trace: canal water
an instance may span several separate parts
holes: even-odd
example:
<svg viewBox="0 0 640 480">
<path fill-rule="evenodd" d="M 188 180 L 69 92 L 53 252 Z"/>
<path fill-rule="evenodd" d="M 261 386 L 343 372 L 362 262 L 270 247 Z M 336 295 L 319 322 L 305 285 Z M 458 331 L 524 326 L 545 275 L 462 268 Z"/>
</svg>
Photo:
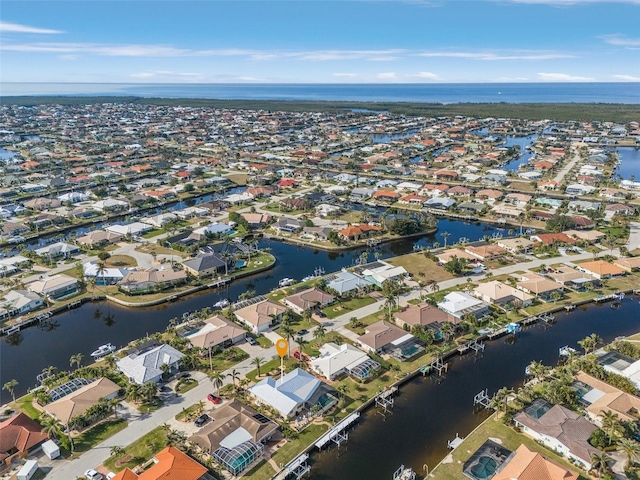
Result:
<svg viewBox="0 0 640 480">
<path fill-rule="evenodd" d="M 474 414 L 473 397 L 485 388 L 490 396 L 504 386 L 517 388 L 523 384 L 525 367 L 532 361 L 540 361 L 549 366 L 557 364 L 559 347 L 568 345 L 580 350 L 576 342 L 593 333 L 600 335 L 606 343 L 619 336 L 632 334 L 640 330 L 640 304 L 637 297 L 626 297 L 620 309 L 614 310 L 610 304 L 593 305 L 567 313 L 556 314 L 557 323 L 552 326 L 534 325 L 523 330 L 514 337 L 505 337 L 487 343 L 484 354 L 456 356 L 449 362 L 448 374 L 442 379 L 417 377 L 401 387 L 391 416 L 383 417 L 377 408 L 371 408 L 362 414 L 359 424 L 350 432 L 347 446 L 314 453 L 311 457 L 312 467 L 311 476 L 316 480 L 359 478 L 375 480 L 389 480 L 396 469 L 402 464 L 412 467 L 418 474 L 424 473 L 423 466 L 428 465 L 430 472 L 447 454 L 447 441 L 455 438 L 456 434 L 465 437 L 489 415 L 485 409 Z M 352 389 L 349 395 L 358 394 Z"/>
<path fill-rule="evenodd" d="M 208 307 L 225 298 L 235 300 L 243 291 L 252 290 L 259 294 L 265 294 L 277 287 L 280 279 L 287 277 L 299 280 L 314 273 L 315 269 L 319 267 L 330 273 L 355 264 L 363 252 L 368 252 L 368 261 L 374 261 L 376 251 L 383 259 L 412 252 L 415 245 L 426 247 L 436 242 L 444 244 L 443 232 L 449 232 L 448 244 L 452 244 L 462 237 L 466 237 L 471 241 L 478 240 L 487 235 L 499 234 L 501 230 L 488 224 L 476 223 L 471 224 L 456 220 L 442 219 L 438 221 L 438 232 L 434 235 L 382 244 L 374 249 L 363 248 L 338 252 L 323 251 L 272 240 L 261 240 L 259 248 L 269 248 L 277 260 L 275 266 L 268 271 L 238 280 L 217 291 L 207 291 L 183 298 L 175 302 L 142 309 L 130 309 L 103 302 L 87 303 L 77 309 L 62 313 L 52 318 L 51 328 L 30 327 L 15 335 L 0 339 L 0 376 L 5 382 L 14 377 L 19 383 L 15 394 L 22 394 L 36 385 L 36 376 L 46 367 L 52 365 L 60 369 L 68 369 L 70 356 L 81 352 L 88 360 L 91 352 L 101 345 L 110 342 L 120 347 L 137 338 L 165 329 L 172 317 L 181 318 L 183 313 Z M 6 390 L 1 390 L 0 405 L 11 398 Z"/>
<path fill-rule="evenodd" d="M 507 136 L 504 143 L 500 147 L 508 147 L 519 146 L 521 154 L 520 156 L 504 164 L 501 168 L 508 171 L 517 171 L 522 165 L 526 165 L 534 155 L 533 151 L 527 149 L 527 147 L 532 146 L 535 142 L 539 135 L 535 134 L 534 135 L 524 136 Z"/>
<path fill-rule="evenodd" d="M 630 179 L 633 177 L 637 182 L 640 178 L 640 149 L 636 149 L 632 147 L 620 147 L 616 149 L 620 160 L 620 163 L 616 169 L 616 173 L 620 175 L 624 179 Z"/>
</svg>

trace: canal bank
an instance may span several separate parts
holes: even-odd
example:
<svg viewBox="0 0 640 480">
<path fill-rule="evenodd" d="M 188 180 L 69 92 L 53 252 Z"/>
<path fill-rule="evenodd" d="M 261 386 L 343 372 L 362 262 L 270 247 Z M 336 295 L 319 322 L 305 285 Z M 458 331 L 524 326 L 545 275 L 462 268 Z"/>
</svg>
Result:
<svg viewBox="0 0 640 480">
<path fill-rule="evenodd" d="M 558 351 L 561 346 L 568 345 L 578 349 L 577 341 L 595 332 L 608 343 L 618 336 L 630 335 L 640 330 L 640 304 L 637 297 L 626 296 L 613 318 L 610 304 L 591 304 L 568 313 L 556 313 L 557 322 L 551 326 L 541 322 L 525 328 L 514 336 L 509 335 L 487 343 L 484 352 L 476 354 L 454 355 L 448 359 L 448 370 L 444 376 L 415 377 L 403 385 L 394 402 L 393 414 L 383 417 L 375 407 L 363 411 L 359 425 L 350 432 L 347 446 L 312 454 L 312 474 L 314 479 L 356 478 L 389 479 L 400 464 L 409 466 L 421 473 L 425 464 L 433 468 L 448 452 L 446 443 L 458 434 L 464 437 L 488 417 L 490 412 L 484 410 L 474 413 L 472 397 L 486 388 L 490 396 L 503 386 L 512 387 L 523 385 L 525 367 L 532 361 L 540 361 L 547 365 L 555 365 L 559 358 Z"/>
</svg>

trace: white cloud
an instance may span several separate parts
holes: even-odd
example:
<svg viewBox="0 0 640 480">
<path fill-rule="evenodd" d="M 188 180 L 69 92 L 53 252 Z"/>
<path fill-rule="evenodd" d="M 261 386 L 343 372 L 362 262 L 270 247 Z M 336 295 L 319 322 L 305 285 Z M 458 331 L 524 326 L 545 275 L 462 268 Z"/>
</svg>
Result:
<svg viewBox="0 0 640 480">
<path fill-rule="evenodd" d="M 381 80 L 397 80 L 398 76 L 395 72 L 384 72 L 376 75 L 376 79 L 377 78 Z"/>
<path fill-rule="evenodd" d="M 617 75 L 612 75 L 612 78 L 618 81 L 629 82 L 640 82 L 640 76 L 635 76 L 623 74 L 615 74 Z"/>
<path fill-rule="evenodd" d="M 623 35 L 615 34 L 613 35 L 602 35 L 600 38 L 604 40 L 608 44 L 618 46 L 633 48 L 640 48 L 640 38 L 629 38 Z"/>
<path fill-rule="evenodd" d="M 52 29 L 48 29 L 36 27 L 8 22 L 0 21 L 0 32 L 5 33 L 16 33 L 39 34 L 59 34 L 64 32 Z"/>
<path fill-rule="evenodd" d="M 547 52 L 534 52 L 526 51 L 524 52 L 506 52 L 502 53 L 492 52 L 420 52 L 418 56 L 430 58 L 457 58 L 490 61 L 521 60 L 533 61 L 574 58 L 574 55 L 565 53 Z"/>
<path fill-rule="evenodd" d="M 177 72 L 162 70 L 157 70 L 159 71 L 133 73 L 129 75 L 133 78 L 145 79 L 162 77 L 163 78 L 190 78 L 199 79 L 203 77 L 203 75 L 199 73 L 185 72 Z"/>
<path fill-rule="evenodd" d="M 372 61 L 387 61 L 397 59 L 397 55 L 403 52 L 403 50 L 395 49 L 389 49 L 385 50 L 324 50 L 304 52 L 295 52 L 285 53 L 284 55 L 302 60 L 321 61 L 365 60 Z"/>
<path fill-rule="evenodd" d="M 159 45 L 102 45 L 96 44 L 53 42 L 48 43 L 42 42 L 41 43 L 21 44 L 3 44 L 0 49 L 6 51 L 14 51 L 36 53 L 42 53 L 93 54 L 105 56 L 146 57 L 169 57 L 186 55 L 190 51 Z"/>
<path fill-rule="evenodd" d="M 576 76 L 562 73 L 537 73 L 539 81 L 558 82 L 588 82 L 596 80 L 591 77 Z"/>
<path fill-rule="evenodd" d="M 415 77 L 419 79 L 428 80 L 437 80 L 440 78 L 435 73 L 429 72 L 419 72 L 417 73 L 412 75 L 408 75 L 411 77 Z"/>
</svg>

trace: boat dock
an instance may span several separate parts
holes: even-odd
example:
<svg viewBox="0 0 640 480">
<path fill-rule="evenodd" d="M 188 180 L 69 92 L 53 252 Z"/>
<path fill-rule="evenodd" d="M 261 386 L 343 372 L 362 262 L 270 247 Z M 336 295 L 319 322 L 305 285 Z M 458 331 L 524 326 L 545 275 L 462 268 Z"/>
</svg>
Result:
<svg viewBox="0 0 640 480">
<path fill-rule="evenodd" d="M 456 449 L 459 446 L 463 443 L 464 439 L 464 438 L 459 437 L 458 433 L 456 433 L 456 437 L 454 439 L 447 441 L 447 447 L 452 450 Z"/>
<path fill-rule="evenodd" d="M 394 386 L 393 387 L 384 389 L 376 396 L 374 400 L 376 405 L 381 407 L 382 411 L 381 414 L 384 415 L 392 411 L 394 404 L 394 398 L 393 398 L 398 391 L 398 387 Z"/>
<path fill-rule="evenodd" d="M 348 416 L 332 428 L 315 442 L 314 446 L 320 450 L 328 444 L 335 443 L 339 448 L 342 443 L 348 441 L 348 433 L 343 432 L 359 419 L 360 413 L 358 412 L 354 412 Z"/>
<path fill-rule="evenodd" d="M 487 409 L 489 409 L 491 400 L 489 396 L 488 395 L 488 389 L 485 389 L 480 392 L 474 396 L 473 404 L 474 408 L 479 405 Z"/>
<path fill-rule="evenodd" d="M 416 474 L 411 468 L 407 468 L 403 465 L 402 465 L 394 472 L 393 476 L 393 480 L 415 480 L 416 476 Z"/>
<path fill-rule="evenodd" d="M 611 293 L 613 294 L 603 295 L 597 296 L 593 301 L 597 303 L 608 302 L 606 301 L 616 300 L 620 300 L 624 299 L 625 294 L 623 293 Z"/>
</svg>

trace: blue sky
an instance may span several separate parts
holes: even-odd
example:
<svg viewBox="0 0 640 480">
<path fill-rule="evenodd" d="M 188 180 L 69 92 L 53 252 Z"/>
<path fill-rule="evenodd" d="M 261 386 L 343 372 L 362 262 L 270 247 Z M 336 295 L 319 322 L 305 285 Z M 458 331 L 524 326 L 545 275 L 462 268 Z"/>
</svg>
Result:
<svg viewBox="0 0 640 480">
<path fill-rule="evenodd" d="M 617 81 L 640 81 L 640 0 L 388 0 L 220 0 L 182 1 L 161 0 L 61 1 L 3 0 L 0 25 L 0 82 L 195 83 L 242 82 L 297 83 L 359 83 Z"/>
</svg>

